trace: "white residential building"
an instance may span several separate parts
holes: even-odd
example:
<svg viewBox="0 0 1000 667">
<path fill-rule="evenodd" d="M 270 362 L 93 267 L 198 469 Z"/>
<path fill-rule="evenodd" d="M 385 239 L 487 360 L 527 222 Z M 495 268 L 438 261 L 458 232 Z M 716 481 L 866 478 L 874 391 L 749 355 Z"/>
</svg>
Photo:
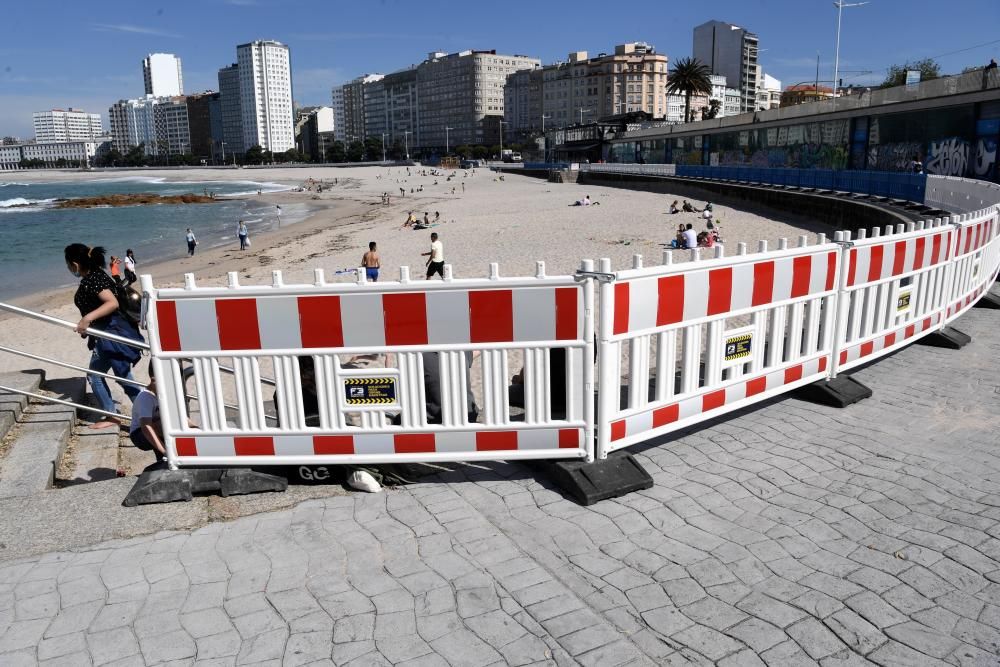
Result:
<svg viewBox="0 0 1000 667">
<path fill-rule="evenodd" d="M 759 77 L 757 83 L 757 110 L 765 110 L 781 107 L 781 100 L 782 86 L 781 81 L 765 73 L 759 69 Z"/>
<path fill-rule="evenodd" d="M 113 147 L 122 153 L 126 153 L 133 147 L 142 145 L 146 155 L 161 155 L 165 153 L 173 155 L 191 153 L 191 144 L 187 105 L 184 97 L 165 98 L 148 95 L 142 98 L 118 101 L 109 110 Z"/>
<path fill-rule="evenodd" d="M 295 148 L 294 119 L 289 50 L 287 46 L 275 41 L 256 41 L 237 46 L 237 59 L 240 81 L 240 100 L 243 124 L 244 145 L 248 149 L 255 146 L 277 153 Z"/>
<path fill-rule="evenodd" d="M 712 84 L 712 92 L 709 97 L 710 102 L 714 100 L 718 101 L 719 107 L 718 118 L 740 114 L 741 102 L 741 94 L 739 90 L 728 86 L 726 77 L 719 75 L 710 75 L 710 79 Z"/>
<path fill-rule="evenodd" d="M 21 155 L 24 160 L 41 160 L 48 166 L 55 166 L 58 161 L 63 160 L 67 162 L 89 164 L 96 154 L 101 142 L 95 141 L 67 141 L 65 142 L 55 142 L 24 144 L 20 147 Z"/>
<path fill-rule="evenodd" d="M 147 56 L 142 63 L 145 88 L 145 94 L 157 97 L 170 97 L 183 95 L 183 86 L 181 60 L 173 54 L 161 53 L 154 53 Z"/>
<path fill-rule="evenodd" d="M 0 145 L 0 171 L 16 170 L 20 168 L 21 152 L 19 145 Z"/>
<path fill-rule="evenodd" d="M 45 111 L 33 112 L 33 120 L 35 141 L 40 143 L 45 142 L 78 141 L 92 140 L 104 134 L 102 120 L 100 114 L 90 113 L 71 108 L 67 110 L 56 109 Z"/>
<path fill-rule="evenodd" d="M 741 112 L 754 111 L 757 99 L 758 57 L 758 36 L 744 28 L 725 22 L 713 20 L 695 27 L 693 33 L 693 57 L 711 69 L 712 74 L 725 76 L 730 86 L 738 88 L 742 93 Z"/>
</svg>

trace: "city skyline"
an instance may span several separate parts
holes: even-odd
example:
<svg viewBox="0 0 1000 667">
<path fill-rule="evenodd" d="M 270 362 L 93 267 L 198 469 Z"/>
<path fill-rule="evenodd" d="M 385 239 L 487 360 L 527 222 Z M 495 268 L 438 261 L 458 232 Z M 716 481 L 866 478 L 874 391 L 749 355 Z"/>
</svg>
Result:
<svg viewBox="0 0 1000 667">
<path fill-rule="evenodd" d="M 540 58 L 544 65 L 564 59 L 569 51 L 607 52 L 626 41 L 647 41 L 672 60 L 691 55 L 693 27 L 714 18 L 744 26 L 759 36 L 761 66 L 788 86 L 815 78 L 816 48 L 820 51 L 820 80 L 832 79 L 836 11 L 825 2 L 719 2 L 710 7 L 647 7 L 640 23 L 633 14 L 590 20 L 603 4 L 579 2 L 571 13 L 531 5 L 531 20 L 517 20 L 520 2 L 498 16 L 475 6 L 457 11 L 450 4 L 428 2 L 416 7 L 389 1 L 362 7 L 299 3 L 292 9 L 271 0 L 215 0 L 206 3 L 178 2 L 168 8 L 137 11 L 120 1 L 102 2 L 95 12 L 71 5 L 46 25 L 53 38 L 42 44 L 31 38 L 30 22 L 35 19 L 29 7 L 11 6 L 7 16 L 11 39 L 0 50 L 0 88 L 4 89 L 0 133 L 30 137 L 32 112 L 69 106 L 107 115 L 107 109 L 115 100 L 139 96 L 143 92 L 142 59 L 152 52 L 176 53 L 185 64 L 184 87 L 189 92 L 218 89 L 217 71 L 231 62 L 234 45 L 257 39 L 275 39 L 293 49 L 292 73 L 295 102 L 305 105 L 330 104 L 330 88 L 368 72 L 390 72 L 421 62 L 428 52 L 485 49 Z M 921 1 L 909 3 L 905 13 L 888 0 L 875 0 L 868 6 L 845 10 L 840 68 L 845 84 L 869 85 L 881 81 L 888 65 L 935 55 L 945 72 L 956 72 L 966 65 L 981 65 L 1000 54 L 1000 41 L 991 27 L 1000 23 L 1000 7 L 994 2 L 975 0 L 954 5 Z M 934 38 L 925 25 L 942 25 L 941 34 L 962 34 L 963 42 Z M 334 26 L 333 30 L 306 32 L 302 25 Z M 204 20 L 190 21 L 194 12 Z"/>
</svg>

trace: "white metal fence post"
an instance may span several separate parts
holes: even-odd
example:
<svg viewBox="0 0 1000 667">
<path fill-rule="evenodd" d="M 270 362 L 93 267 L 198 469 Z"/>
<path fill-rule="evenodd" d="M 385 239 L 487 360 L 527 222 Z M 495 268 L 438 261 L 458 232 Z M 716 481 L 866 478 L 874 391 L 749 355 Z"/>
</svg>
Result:
<svg viewBox="0 0 1000 667">
<path fill-rule="evenodd" d="M 598 436 L 597 447 L 597 458 L 606 459 L 611 442 L 611 416 L 616 412 L 619 399 L 617 392 L 618 382 L 614 381 L 617 373 L 617 355 L 613 355 L 615 344 L 609 341 L 613 328 L 615 300 L 614 296 L 615 284 L 609 281 L 600 281 L 599 344 L 598 355 L 599 371 L 597 387 L 598 395 L 597 429 Z M 599 271 L 603 273 L 611 273 L 611 259 L 602 257 L 599 264 Z"/>
</svg>

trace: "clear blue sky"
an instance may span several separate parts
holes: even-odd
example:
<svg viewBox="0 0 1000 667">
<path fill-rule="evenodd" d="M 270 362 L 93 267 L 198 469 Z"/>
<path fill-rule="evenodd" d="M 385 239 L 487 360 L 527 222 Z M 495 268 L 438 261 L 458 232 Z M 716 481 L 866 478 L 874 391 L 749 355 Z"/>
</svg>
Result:
<svg viewBox="0 0 1000 667">
<path fill-rule="evenodd" d="M 691 54 L 693 26 L 713 18 L 745 26 L 759 34 L 763 69 L 786 85 L 814 79 L 817 49 L 821 59 L 820 79 L 832 79 L 836 16 L 831 0 L 575 1 L 571 2 L 448 0 L 172 0 L 110 0 L 35 2 L 11 0 L 4 6 L 0 47 L 0 135 L 31 136 L 31 111 L 72 106 L 104 114 L 114 100 L 142 95 L 141 59 L 149 52 L 173 52 L 182 58 L 186 93 L 217 88 L 216 69 L 235 61 L 235 45 L 255 39 L 276 39 L 291 46 L 295 100 L 303 104 L 328 104 L 331 86 L 367 72 L 386 72 L 420 62 L 429 50 L 491 49 L 540 57 L 545 64 L 563 58 L 570 50 L 607 51 L 625 41 L 647 41 L 674 60 Z M 945 72 L 958 72 L 966 65 L 982 65 L 1000 54 L 1000 0 L 873 0 L 865 7 L 845 9 L 840 66 L 845 82 L 864 84 L 881 81 L 889 64 L 936 55 Z"/>
</svg>

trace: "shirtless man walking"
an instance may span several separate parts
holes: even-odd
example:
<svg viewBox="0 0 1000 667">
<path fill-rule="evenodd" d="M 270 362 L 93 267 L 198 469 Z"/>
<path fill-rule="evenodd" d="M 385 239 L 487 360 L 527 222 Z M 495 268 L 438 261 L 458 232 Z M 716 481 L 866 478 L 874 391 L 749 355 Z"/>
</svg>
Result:
<svg viewBox="0 0 1000 667">
<path fill-rule="evenodd" d="M 363 255 L 362 266 L 366 272 L 366 277 L 369 282 L 377 282 L 379 274 L 380 264 L 380 257 L 377 251 L 377 246 L 375 241 L 369 242 L 369 250 Z"/>
</svg>

